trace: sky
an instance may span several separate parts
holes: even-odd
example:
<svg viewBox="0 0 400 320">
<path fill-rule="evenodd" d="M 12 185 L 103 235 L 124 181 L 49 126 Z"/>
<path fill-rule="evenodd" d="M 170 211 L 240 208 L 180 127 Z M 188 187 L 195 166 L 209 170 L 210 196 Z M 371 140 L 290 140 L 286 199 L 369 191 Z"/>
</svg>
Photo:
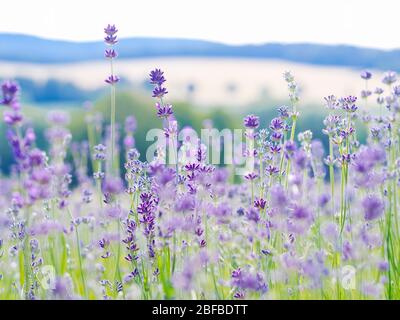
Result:
<svg viewBox="0 0 400 320">
<path fill-rule="evenodd" d="M 2 0 L 0 12 L 0 32 L 10 32 L 30 34 L 47 38 L 80 41 L 102 39 L 104 24 L 115 23 L 120 31 L 120 37 L 141 36 L 201 39 L 233 44 L 256 44 L 270 42 L 281 42 L 286 43 L 307 42 L 327 44 L 347 44 L 368 47 L 387 49 L 400 47 L 397 35 L 400 7 L 400 0 L 232 0 L 67 0 L 16 0 L 10 1 Z"/>
</svg>

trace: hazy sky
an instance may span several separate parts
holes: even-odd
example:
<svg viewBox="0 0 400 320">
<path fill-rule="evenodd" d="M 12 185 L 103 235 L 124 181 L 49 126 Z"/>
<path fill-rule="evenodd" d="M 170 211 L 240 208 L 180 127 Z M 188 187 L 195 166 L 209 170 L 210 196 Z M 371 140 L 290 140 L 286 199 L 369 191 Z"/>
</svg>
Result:
<svg viewBox="0 0 400 320">
<path fill-rule="evenodd" d="M 48 38 L 66 39 L 79 41 L 86 40 L 97 40 L 102 38 L 102 28 L 107 22 L 115 23 L 119 29 L 121 37 L 132 36 L 146 36 L 192 38 L 211 40 L 234 44 L 249 43 L 260 43 L 273 41 L 282 42 L 308 42 L 334 44 L 340 43 L 382 48 L 400 48 L 398 33 L 400 6 L 400 0 L 282 0 L 102 0 L 2 0 L 0 7 L 0 32 L 13 32 L 33 34 Z"/>
</svg>

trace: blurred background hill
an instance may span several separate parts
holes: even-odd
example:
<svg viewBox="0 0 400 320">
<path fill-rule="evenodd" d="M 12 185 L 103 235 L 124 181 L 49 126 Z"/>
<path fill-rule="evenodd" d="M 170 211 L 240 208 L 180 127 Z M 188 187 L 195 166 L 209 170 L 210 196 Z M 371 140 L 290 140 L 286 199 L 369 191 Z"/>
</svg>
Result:
<svg viewBox="0 0 400 320">
<path fill-rule="evenodd" d="M 210 57 L 280 59 L 289 61 L 319 65 L 328 65 L 358 68 L 389 69 L 400 70 L 400 50 L 383 50 L 344 45 L 325 45 L 305 43 L 290 44 L 274 43 L 269 43 L 257 45 L 231 45 L 201 40 L 162 38 L 137 37 L 122 39 L 118 46 L 119 55 L 121 59 L 160 57 Z M 51 40 L 20 34 L 0 33 L 0 60 L 41 63 L 66 63 L 99 60 L 98 53 L 102 51 L 103 41 L 89 42 L 78 42 Z"/>
</svg>

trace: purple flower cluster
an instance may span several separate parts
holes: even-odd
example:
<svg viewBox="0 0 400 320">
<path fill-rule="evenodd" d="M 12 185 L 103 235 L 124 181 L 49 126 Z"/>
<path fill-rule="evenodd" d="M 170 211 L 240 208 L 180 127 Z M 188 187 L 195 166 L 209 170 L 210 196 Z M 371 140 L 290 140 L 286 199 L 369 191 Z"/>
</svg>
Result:
<svg viewBox="0 0 400 320">
<path fill-rule="evenodd" d="M 250 271 L 242 270 L 239 268 L 232 272 L 232 285 L 237 288 L 237 294 L 236 298 L 240 298 L 246 290 L 250 290 L 257 291 L 261 293 L 265 293 L 268 291 L 268 287 L 264 280 L 263 274 L 259 273 L 254 274 Z"/>
<path fill-rule="evenodd" d="M 169 92 L 167 90 L 163 85 L 166 80 L 164 76 L 164 72 L 159 69 L 156 69 L 151 71 L 149 75 L 150 77 L 150 83 L 154 85 L 153 93 L 153 97 L 161 99 Z"/>
<path fill-rule="evenodd" d="M 3 118 L 5 123 L 11 126 L 17 125 L 21 123 L 23 119 L 22 114 L 20 110 L 19 93 L 19 87 L 17 83 L 10 81 L 4 81 L 1 86 L 2 94 L 2 98 L 1 103 L 10 109 L 4 112 Z"/>
<path fill-rule="evenodd" d="M 154 238 L 155 234 L 155 218 L 156 220 L 155 213 L 156 209 L 158 200 L 154 198 L 152 194 L 147 193 L 143 193 L 139 196 L 141 201 L 137 209 L 137 211 L 140 217 L 140 222 L 144 228 L 143 232 L 147 239 L 148 249 L 148 254 L 150 258 L 155 258 L 155 242 Z"/>
<path fill-rule="evenodd" d="M 259 117 L 254 115 L 249 115 L 245 117 L 243 121 L 246 128 L 253 129 L 257 129 L 259 126 Z"/>
</svg>

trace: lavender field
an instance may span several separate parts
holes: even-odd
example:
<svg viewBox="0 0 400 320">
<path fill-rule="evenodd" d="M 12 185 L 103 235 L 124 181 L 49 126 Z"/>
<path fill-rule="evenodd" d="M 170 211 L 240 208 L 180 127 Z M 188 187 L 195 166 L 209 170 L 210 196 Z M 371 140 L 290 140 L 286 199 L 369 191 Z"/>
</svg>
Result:
<svg viewBox="0 0 400 320">
<path fill-rule="evenodd" d="M 77 143 L 69 128 L 69 114 L 64 111 L 48 111 L 45 135 L 49 147 L 44 150 L 38 147 L 36 133 L 22 103 L 24 88 L 11 78 L 1 84 L 2 120 L 7 127 L 6 139 L 14 157 L 8 173 L 0 176 L 0 299 L 196 299 L 291 299 L 295 300 L 312 299 L 400 299 L 400 118 L 400 86 L 395 71 L 385 72 L 378 88 L 370 84 L 375 74 L 365 70 L 353 81 L 362 83 L 365 89 L 343 97 L 332 95 L 320 98 L 320 107 L 327 115 L 323 122 L 323 140 L 313 138 L 317 133 L 310 130 L 300 131 L 298 127 L 302 120 L 300 84 L 291 72 L 282 70 L 281 86 L 288 89 L 287 105 L 277 105 L 275 117 L 263 122 L 255 113 L 244 117 L 241 128 L 214 129 L 212 119 L 204 121 L 201 133 L 177 121 L 174 106 L 168 103 L 168 79 L 175 75 L 163 73 L 161 65 L 149 71 L 148 81 L 152 88 L 153 105 L 148 106 L 160 125 L 146 133 L 148 140 L 153 142 L 144 155 L 136 149 L 137 120 L 134 108 L 123 123 L 117 123 L 119 108 L 116 97 L 121 79 L 116 75 L 118 31 L 113 24 L 104 29 L 105 59 L 110 68 L 104 84 L 109 90 L 107 115 L 99 119 L 89 108 L 86 113 L 87 141 Z M 367 139 L 360 139 L 359 128 L 367 132 Z"/>
</svg>

